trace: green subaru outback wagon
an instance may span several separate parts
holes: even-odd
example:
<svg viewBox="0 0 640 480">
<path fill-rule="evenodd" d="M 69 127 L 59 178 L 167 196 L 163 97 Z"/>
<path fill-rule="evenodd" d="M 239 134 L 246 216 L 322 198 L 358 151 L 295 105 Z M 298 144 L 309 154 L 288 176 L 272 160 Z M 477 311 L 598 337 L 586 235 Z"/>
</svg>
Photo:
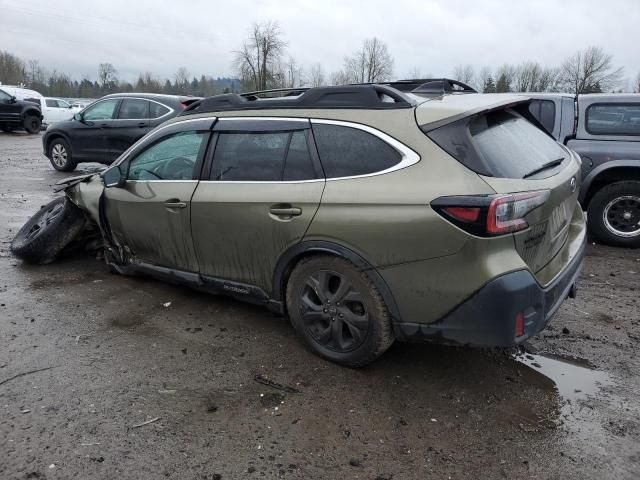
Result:
<svg viewBox="0 0 640 480">
<path fill-rule="evenodd" d="M 49 263 L 70 241 L 100 237 L 110 269 L 123 274 L 145 274 L 258 303 L 289 317 L 297 333 L 311 350 L 328 359 L 349 366 L 363 366 L 380 356 L 395 340 L 422 340 L 477 346 L 513 346 L 542 330 L 567 296 L 573 296 L 585 250 L 585 221 L 577 200 L 580 186 L 580 157 L 548 136 L 528 111 L 528 98 L 521 96 L 476 94 L 464 85 L 447 79 L 298 89 L 279 96 L 273 92 L 219 95 L 196 102 L 180 116 L 161 125 L 130 148 L 104 173 L 68 179 L 57 186 L 67 194 L 44 207 L 20 230 L 11 248 L 28 262 Z"/>
</svg>

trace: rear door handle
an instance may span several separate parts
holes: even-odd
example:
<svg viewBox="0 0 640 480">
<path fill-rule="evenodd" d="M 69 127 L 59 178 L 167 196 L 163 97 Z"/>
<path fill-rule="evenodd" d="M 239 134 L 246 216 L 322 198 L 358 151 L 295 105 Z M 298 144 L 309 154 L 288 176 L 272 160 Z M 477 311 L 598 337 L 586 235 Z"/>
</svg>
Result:
<svg viewBox="0 0 640 480">
<path fill-rule="evenodd" d="M 298 216 L 302 214 L 302 208 L 294 207 L 289 205 L 285 206 L 283 205 L 281 206 L 275 206 L 270 208 L 269 212 L 274 215 L 277 216 L 285 217 Z"/>
<path fill-rule="evenodd" d="M 187 203 L 182 201 L 180 201 L 177 199 L 172 199 L 165 202 L 164 201 L 164 206 L 167 208 L 173 209 L 178 208 L 185 208 L 187 207 Z"/>
<path fill-rule="evenodd" d="M 138 127 L 141 128 L 143 128 L 147 126 L 147 123 L 145 122 L 140 122 L 139 124 L 138 122 Z"/>
</svg>

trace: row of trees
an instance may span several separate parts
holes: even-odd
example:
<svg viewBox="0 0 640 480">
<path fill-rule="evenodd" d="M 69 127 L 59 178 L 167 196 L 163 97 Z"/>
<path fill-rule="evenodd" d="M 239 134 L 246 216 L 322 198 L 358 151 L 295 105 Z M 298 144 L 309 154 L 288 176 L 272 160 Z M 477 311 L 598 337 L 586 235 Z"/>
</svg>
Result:
<svg viewBox="0 0 640 480">
<path fill-rule="evenodd" d="M 117 69 L 111 63 L 100 63 L 96 81 L 87 76 L 78 81 L 66 74 L 47 70 L 36 60 L 24 61 L 8 52 L 0 51 L 0 81 L 7 84 L 22 84 L 51 96 L 80 97 L 95 97 L 114 92 L 148 92 L 205 96 L 228 92 L 386 81 L 394 78 L 394 60 L 385 42 L 375 37 L 365 40 L 361 47 L 344 57 L 342 69 L 326 74 L 320 62 L 304 67 L 292 56 L 288 54 L 288 44 L 277 22 L 269 21 L 253 24 L 246 39 L 234 54 L 233 66 L 239 78 L 214 78 L 206 75 L 192 76 L 183 66 L 170 78 L 161 78 L 149 72 L 141 73 L 135 82 L 119 81 Z M 622 84 L 623 68 L 615 68 L 612 56 L 597 47 L 589 47 L 567 58 L 558 66 L 548 67 L 533 61 L 525 61 L 517 65 L 506 64 L 497 68 L 485 67 L 477 68 L 469 64 L 456 66 L 451 77 L 471 85 L 479 91 L 490 93 L 498 92 L 561 91 L 583 93 L 623 90 L 640 92 L 640 73 L 632 86 Z M 420 67 L 416 67 L 405 77 L 416 78 L 422 77 Z"/>
<path fill-rule="evenodd" d="M 489 67 L 484 67 L 477 70 L 471 65 L 458 65 L 453 72 L 453 77 L 472 86 L 478 90 L 486 93 L 517 92 L 555 92 L 559 91 L 579 93 L 596 93 L 613 91 L 622 87 L 623 68 L 614 68 L 613 57 L 605 53 L 601 48 L 592 46 L 569 57 L 558 67 L 544 67 L 537 62 L 525 61 L 518 65 L 505 64 L 493 70 Z M 640 93 L 640 74 L 631 89 Z"/>
<path fill-rule="evenodd" d="M 191 76 L 185 67 L 180 67 L 173 77 L 162 79 L 149 72 L 140 73 L 136 82 L 122 81 L 118 79 L 118 70 L 110 63 L 102 63 L 98 65 L 97 80 L 91 80 L 88 76 L 79 80 L 73 79 L 68 75 L 54 71 L 48 71 L 36 60 L 24 61 L 18 57 L 8 52 L 0 51 L 0 81 L 5 84 L 14 85 L 22 85 L 35 90 L 46 96 L 80 98 L 96 98 L 110 93 L 121 92 L 141 92 L 207 96 L 230 91 L 238 91 L 240 84 L 238 80 L 233 78 L 215 78 L 203 75 L 199 77 Z"/>
</svg>

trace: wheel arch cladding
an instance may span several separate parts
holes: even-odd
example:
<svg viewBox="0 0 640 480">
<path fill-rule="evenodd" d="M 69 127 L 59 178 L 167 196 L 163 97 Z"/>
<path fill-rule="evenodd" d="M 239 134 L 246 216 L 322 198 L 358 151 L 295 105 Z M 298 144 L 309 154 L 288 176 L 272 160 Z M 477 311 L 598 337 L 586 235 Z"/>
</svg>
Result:
<svg viewBox="0 0 640 480">
<path fill-rule="evenodd" d="M 640 180 L 640 160 L 616 160 L 601 164 L 590 172 L 585 178 L 583 182 L 579 198 L 583 208 L 587 208 L 591 200 L 600 188 L 608 184 L 619 181 L 630 180 Z"/>
<path fill-rule="evenodd" d="M 309 241 L 298 243 L 284 252 L 277 261 L 273 276 L 272 289 L 272 299 L 284 302 L 284 294 L 289 277 L 296 265 L 304 258 L 314 255 L 331 255 L 345 259 L 351 262 L 361 271 L 365 272 L 381 294 L 383 298 L 393 323 L 400 322 L 399 310 L 391 291 L 382 277 L 372 265 L 359 255 L 346 247 L 335 243 L 324 241 Z"/>
</svg>

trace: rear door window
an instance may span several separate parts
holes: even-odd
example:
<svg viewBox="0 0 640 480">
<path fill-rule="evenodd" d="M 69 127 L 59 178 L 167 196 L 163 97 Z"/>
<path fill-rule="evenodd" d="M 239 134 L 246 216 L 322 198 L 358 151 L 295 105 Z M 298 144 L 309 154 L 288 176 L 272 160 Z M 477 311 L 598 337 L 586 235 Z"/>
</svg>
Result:
<svg viewBox="0 0 640 480">
<path fill-rule="evenodd" d="M 611 104 L 594 104 L 587 108 L 586 115 L 586 129 L 590 134 L 599 135 L 612 135 L 635 136 L 640 135 L 640 103 L 613 103 Z"/>
<path fill-rule="evenodd" d="M 555 122 L 555 103 L 550 100 L 532 100 L 529 106 L 530 113 L 540 122 L 549 133 L 553 133 Z"/>
<path fill-rule="evenodd" d="M 139 120 L 149 118 L 149 101 L 142 99 L 135 99 L 127 98 L 123 99 L 118 114 L 118 119 L 134 119 Z"/>
<path fill-rule="evenodd" d="M 402 156 L 398 151 L 383 140 L 368 132 L 355 128 L 340 125 L 322 124 L 312 124 L 313 132 L 321 162 L 327 178 L 335 178 L 365 175 L 387 170 L 401 162 Z"/>
<path fill-rule="evenodd" d="M 296 131 L 275 131 L 220 132 L 215 149 L 210 179 L 218 181 L 259 181 L 264 182 L 304 180 L 316 178 L 310 154 L 308 149 L 304 130 Z"/>
</svg>

